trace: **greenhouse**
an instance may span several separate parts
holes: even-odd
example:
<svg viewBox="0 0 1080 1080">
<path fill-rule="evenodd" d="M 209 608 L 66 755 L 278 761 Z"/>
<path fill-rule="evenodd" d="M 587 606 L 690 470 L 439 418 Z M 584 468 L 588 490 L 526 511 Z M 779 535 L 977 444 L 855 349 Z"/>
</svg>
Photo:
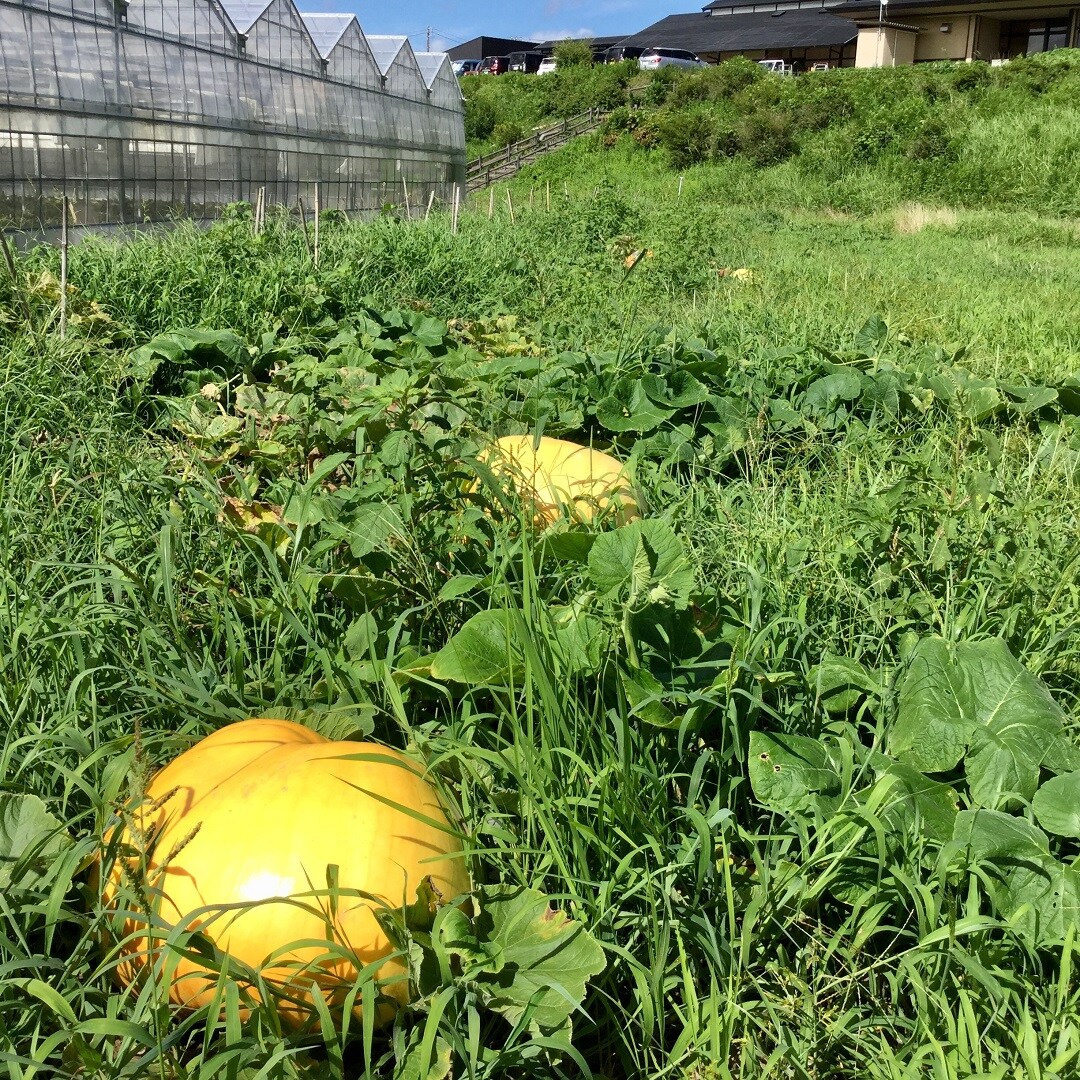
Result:
<svg viewBox="0 0 1080 1080">
<path fill-rule="evenodd" d="M 0 228 L 45 232 L 59 226 L 64 195 L 68 196 L 73 225 L 103 227 L 164 221 L 180 216 L 207 220 L 237 201 L 365 213 L 389 204 L 447 202 L 464 179 L 465 157 L 461 93 L 444 54 L 415 54 L 406 38 L 367 37 L 352 15 L 301 13 L 290 0 L 0 0 Z"/>
</svg>

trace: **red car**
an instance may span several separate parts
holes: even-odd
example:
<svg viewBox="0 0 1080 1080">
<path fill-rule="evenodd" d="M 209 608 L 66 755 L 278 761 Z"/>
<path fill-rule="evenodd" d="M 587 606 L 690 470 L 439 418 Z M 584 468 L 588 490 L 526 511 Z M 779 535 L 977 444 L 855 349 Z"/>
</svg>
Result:
<svg viewBox="0 0 1080 1080">
<path fill-rule="evenodd" d="M 509 56 L 501 55 L 503 56 L 491 56 L 483 58 L 476 73 L 479 74 L 487 74 L 500 75 L 506 73 L 509 69 Z"/>
</svg>

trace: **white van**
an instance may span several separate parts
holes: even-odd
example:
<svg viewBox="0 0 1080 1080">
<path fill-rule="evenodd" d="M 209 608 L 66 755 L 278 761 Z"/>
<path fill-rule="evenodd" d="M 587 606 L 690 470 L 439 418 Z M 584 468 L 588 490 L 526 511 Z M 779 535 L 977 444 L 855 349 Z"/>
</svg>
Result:
<svg viewBox="0 0 1080 1080">
<path fill-rule="evenodd" d="M 771 73 L 782 75 L 793 75 L 793 68 L 791 64 L 781 59 L 761 59 L 757 63 Z"/>
</svg>

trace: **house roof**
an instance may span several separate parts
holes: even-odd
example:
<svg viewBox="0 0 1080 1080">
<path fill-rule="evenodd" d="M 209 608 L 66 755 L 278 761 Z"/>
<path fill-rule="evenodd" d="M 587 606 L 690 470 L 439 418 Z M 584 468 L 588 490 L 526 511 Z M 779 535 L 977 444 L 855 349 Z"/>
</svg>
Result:
<svg viewBox="0 0 1080 1080">
<path fill-rule="evenodd" d="M 301 17 L 321 56 L 326 60 L 352 22 L 356 19 L 356 15 L 346 14 L 301 13 Z"/>
<path fill-rule="evenodd" d="M 680 48 L 700 53 L 720 53 L 770 49 L 811 48 L 847 44 L 857 38 L 858 28 L 852 20 L 821 11 L 795 9 L 776 12 L 710 16 L 697 13 L 670 16 L 617 43 L 624 46 Z"/>
</svg>

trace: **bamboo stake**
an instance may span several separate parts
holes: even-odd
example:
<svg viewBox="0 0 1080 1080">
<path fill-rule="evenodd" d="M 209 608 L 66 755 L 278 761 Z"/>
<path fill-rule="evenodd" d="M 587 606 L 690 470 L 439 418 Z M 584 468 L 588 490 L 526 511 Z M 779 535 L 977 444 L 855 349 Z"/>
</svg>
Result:
<svg viewBox="0 0 1080 1080">
<path fill-rule="evenodd" d="M 312 250 L 311 243 L 306 216 L 306 211 L 301 197 L 297 196 L 297 205 L 301 218 L 305 246 L 310 259 L 312 256 Z"/>
<path fill-rule="evenodd" d="M 508 187 L 506 190 L 507 199 L 511 225 L 515 224 L 515 217 L 510 188 Z"/>
<path fill-rule="evenodd" d="M 425 215 L 425 221 L 430 218 L 435 197 L 435 192 L 433 188 L 430 192 Z"/>
<path fill-rule="evenodd" d="M 320 196 L 320 186 L 317 181 L 314 186 L 314 265 L 318 269 L 320 256 L 320 213 L 321 209 Z"/>
<path fill-rule="evenodd" d="M 457 235 L 458 229 L 459 210 L 460 200 L 460 186 L 455 183 L 454 192 L 452 216 L 452 235 Z"/>
<path fill-rule="evenodd" d="M 69 239 L 68 226 L 69 202 L 67 194 L 62 197 L 61 248 L 60 294 L 59 331 L 61 339 L 65 339 L 67 326 L 67 296 Z"/>
<path fill-rule="evenodd" d="M 680 174 L 678 185 L 677 198 L 681 198 L 682 192 L 683 190 L 684 176 Z"/>
<path fill-rule="evenodd" d="M 533 208 L 534 194 L 535 188 L 530 186 L 529 199 L 528 205 L 530 210 Z"/>
<path fill-rule="evenodd" d="M 411 219 L 411 210 L 407 183 L 404 175 L 402 178 L 402 183 L 404 194 L 404 202 L 407 219 Z"/>
<path fill-rule="evenodd" d="M 551 208 L 551 196 L 550 181 L 546 181 L 546 208 L 549 212 Z"/>
<path fill-rule="evenodd" d="M 489 187 L 489 195 L 488 218 L 490 220 L 492 219 L 494 212 L 494 199 L 495 193 L 494 186 Z"/>
</svg>

